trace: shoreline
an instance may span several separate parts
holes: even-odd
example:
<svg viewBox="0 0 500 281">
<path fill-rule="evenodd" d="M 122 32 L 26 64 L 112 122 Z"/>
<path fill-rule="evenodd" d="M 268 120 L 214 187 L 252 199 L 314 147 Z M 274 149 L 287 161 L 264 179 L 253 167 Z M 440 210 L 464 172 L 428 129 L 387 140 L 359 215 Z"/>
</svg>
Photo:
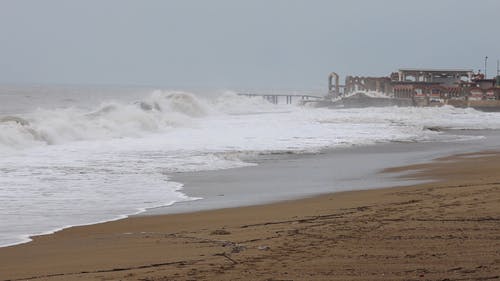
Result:
<svg viewBox="0 0 500 281">
<path fill-rule="evenodd" d="M 300 279 L 306 278 L 292 268 L 304 268 L 300 265 L 310 259 L 324 258 L 330 261 L 322 266 L 331 266 L 335 261 L 317 252 L 323 249 L 316 244 L 303 248 L 299 245 L 319 239 L 323 243 L 337 241 L 332 247 L 338 247 L 338 243 L 352 245 L 342 250 L 359 247 L 346 237 L 316 237 L 327 228 L 330 235 L 346 230 L 334 230 L 339 222 L 345 226 L 351 224 L 358 230 L 382 220 L 397 223 L 401 218 L 418 216 L 393 229 L 396 236 L 406 233 L 406 223 L 421 225 L 420 215 L 437 216 L 445 220 L 453 220 L 458 230 L 443 230 L 453 236 L 471 220 L 457 220 L 457 214 L 466 216 L 472 211 L 481 215 L 485 222 L 494 222 L 483 231 L 492 231 L 488 247 L 496 254 L 500 252 L 500 244 L 494 234 L 498 229 L 497 218 L 500 186 L 497 182 L 496 170 L 500 167 L 500 152 L 487 152 L 471 153 L 438 159 L 432 163 L 412 165 L 393 169 L 387 172 L 411 171 L 411 177 L 420 179 L 433 178 L 440 181 L 412 186 L 355 191 L 348 191 L 264 205 L 215 210 L 173 215 L 138 216 L 112 222 L 69 228 L 54 234 L 34 237 L 34 242 L 0 249 L 0 280 L 21 280 L 32 277 L 42 280 L 100 280 L 101 276 L 115 280 L 137 280 L 141 276 L 151 276 L 151 280 L 190 280 L 186 276 L 195 276 L 197 280 L 233 280 L 241 278 L 251 269 L 245 265 L 257 266 L 253 273 L 259 275 L 257 279 L 294 276 Z M 277 258 L 286 260 L 281 250 L 287 247 L 281 239 L 289 239 L 305 252 L 301 254 L 291 251 L 290 255 L 298 255 L 295 260 L 282 261 L 287 267 L 276 269 L 271 260 Z M 414 272 L 393 279 L 404 280 L 422 275 L 449 276 L 472 276 L 463 270 L 436 272 L 414 268 Z M 364 221 L 365 212 L 382 212 L 388 203 L 391 209 L 407 206 L 395 213 L 390 212 L 372 221 Z M 494 200 L 495 205 L 486 205 L 480 201 L 475 203 L 483 206 L 479 208 L 466 207 L 467 214 L 461 208 L 474 203 L 472 198 L 461 193 L 472 192 L 483 200 Z M 306 229 L 312 232 L 321 220 L 320 232 L 308 238 L 297 235 Z M 479 242 L 473 247 L 483 247 L 485 234 L 481 231 L 479 236 L 465 243 Z M 385 239 L 379 240 L 373 238 L 361 240 L 378 249 L 377 243 L 386 243 Z M 447 190 L 448 186 L 458 186 L 451 189 L 451 197 L 440 194 L 433 196 L 433 192 Z M 457 263 L 458 256 L 452 258 L 448 255 L 449 262 L 439 260 L 451 269 L 461 266 L 451 267 L 450 262 Z M 490 274 L 493 267 L 489 264 L 474 271 Z M 368 276 L 365 271 L 358 280 L 377 280 Z M 495 262 L 500 261 L 480 251 L 473 250 Z M 324 272 L 316 276 L 320 280 L 330 280 Z M 422 200 L 421 196 L 430 198 L 438 203 L 431 204 Z M 349 235 L 370 235 L 364 231 L 354 231 Z M 481 192 L 468 190 L 469 186 L 482 188 Z M 438 208 L 440 212 L 428 212 L 428 208 Z M 252 260 L 258 258 L 267 261 L 260 264 Z M 467 204 L 456 205 L 459 200 L 467 200 Z M 337 268 L 343 275 L 351 272 Z M 480 221 L 476 218 L 472 221 L 479 227 Z M 425 244 L 427 240 L 417 239 L 419 243 Z M 421 211 L 416 213 L 410 209 L 415 208 Z M 446 218 L 450 211 L 454 216 Z M 422 208 L 416 208 L 422 204 L 427 205 Z M 425 263 L 421 258 L 418 264 Z M 429 232 L 428 228 L 421 235 Z M 391 260 L 394 256 L 386 255 Z M 409 265 L 402 263 L 405 268 Z"/>
<path fill-rule="evenodd" d="M 338 192 L 413 185 L 422 182 L 422 180 L 404 179 L 395 173 L 391 174 L 380 172 L 389 168 L 431 162 L 437 158 L 472 152 L 498 149 L 500 141 L 500 130 L 450 130 L 442 133 L 445 134 L 464 137 L 482 135 L 483 139 L 421 142 L 396 142 L 328 149 L 319 153 L 264 155 L 256 160 L 258 165 L 220 170 L 177 173 L 171 175 L 172 180 L 183 184 L 182 192 L 185 196 L 203 199 L 174 203 L 173 205 L 150 208 L 136 216 L 172 214 L 275 203 L 283 201 L 300 199 Z"/>
</svg>

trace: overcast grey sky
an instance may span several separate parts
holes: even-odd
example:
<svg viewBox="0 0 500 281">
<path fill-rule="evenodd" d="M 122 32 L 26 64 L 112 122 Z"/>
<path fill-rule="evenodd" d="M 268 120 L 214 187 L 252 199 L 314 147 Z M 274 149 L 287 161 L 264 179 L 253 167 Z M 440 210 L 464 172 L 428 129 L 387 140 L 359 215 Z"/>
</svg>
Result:
<svg viewBox="0 0 500 281">
<path fill-rule="evenodd" d="M 326 77 L 330 71 L 336 71 L 343 75 L 351 74 L 383 76 L 400 67 L 483 68 L 484 56 L 489 55 L 489 74 L 496 72 L 496 60 L 500 58 L 500 1 L 420 0 L 355 1 L 215 0 L 210 1 L 96 0 L 32 0 L 0 0 L 0 83 L 124 84 L 131 85 L 149 85 L 182 88 L 326 88 Z"/>
</svg>

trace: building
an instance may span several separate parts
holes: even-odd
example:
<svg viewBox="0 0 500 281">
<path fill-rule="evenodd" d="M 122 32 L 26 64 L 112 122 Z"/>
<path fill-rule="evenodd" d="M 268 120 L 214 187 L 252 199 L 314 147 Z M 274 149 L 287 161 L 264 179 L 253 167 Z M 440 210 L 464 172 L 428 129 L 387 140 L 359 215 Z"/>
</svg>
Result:
<svg viewBox="0 0 500 281">
<path fill-rule="evenodd" d="M 500 101 L 500 76 L 493 79 L 486 79 L 482 73 L 476 73 L 471 69 L 432 69 L 404 68 L 392 73 L 386 77 L 373 77 L 347 76 L 343 87 L 345 91 L 340 94 L 346 97 L 354 94 L 363 93 L 367 95 L 397 99 L 410 99 L 414 105 L 421 106 L 451 104 L 457 106 L 470 106 L 469 101 Z"/>
</svg>

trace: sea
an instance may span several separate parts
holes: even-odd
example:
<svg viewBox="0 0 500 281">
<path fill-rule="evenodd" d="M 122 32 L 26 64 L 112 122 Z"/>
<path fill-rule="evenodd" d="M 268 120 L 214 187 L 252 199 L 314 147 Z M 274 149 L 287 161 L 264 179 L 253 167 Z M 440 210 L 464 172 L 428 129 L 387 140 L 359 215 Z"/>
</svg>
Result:
<svg viewBox="0 0 500 281">
<path fill-rule="evenodd" d="M 449 132 L 464 130 L 500 130 L 500 114 L 446 106 L 437 108 L 398 107 L 329 109 L 294 103 L 273 104 L 260 97 L 241 96 L 230 90 L 174 90 L 145 87 L 54 85 L 0 85 L 0 247 L 30 242 L 30 236 L 50 233 L 72 226 L 92 224 L 124 218 L 154 208 L 204 199 L 183 194 L 183 183 L 172 179 L 172 174 L 220 170 L 258 165 L 260 157 L 281 154 L 318 154 L 322 151 L 350 147 L 365 147 L 385 143 L 465 142 L 485 137 L 479 134 L 454 134 Z M 292 95 L 295 91 L 280 91 Z"/>
</svg>

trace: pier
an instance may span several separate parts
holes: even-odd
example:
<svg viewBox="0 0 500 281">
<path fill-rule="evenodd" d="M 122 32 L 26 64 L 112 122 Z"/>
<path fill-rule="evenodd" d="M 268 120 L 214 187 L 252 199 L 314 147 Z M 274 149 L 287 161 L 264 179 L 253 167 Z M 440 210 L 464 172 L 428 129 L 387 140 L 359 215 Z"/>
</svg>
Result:
<svg viewBox="0 0 500 281">
<path fill-rule="evenodd" d="M 284 103 L 285 104 L 291 104 L 300 102 L 301 103 L 323 100 L 324 96 L 317 95 L 311 94 L 287 94 L 279 93 L 275 94 L 265 93 L 238 93 L 239 96 L 254 97 L 261 97 L 271 103 L 276 104 Z"/>
</svg>

